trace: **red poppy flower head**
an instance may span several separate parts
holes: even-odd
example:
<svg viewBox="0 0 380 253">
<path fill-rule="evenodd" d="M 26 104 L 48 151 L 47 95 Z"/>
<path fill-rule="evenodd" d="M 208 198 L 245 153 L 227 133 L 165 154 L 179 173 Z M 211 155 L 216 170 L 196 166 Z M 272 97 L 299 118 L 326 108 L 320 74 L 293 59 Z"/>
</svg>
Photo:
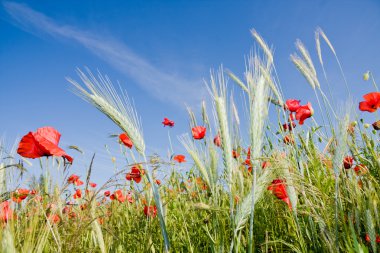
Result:
<svg viewBox="0 0 380 253">
<path fill-rule="evenodd" d="M 363 96 L 363 97 L 365 101 L 360 102 L 359 105 L 359 110 L 364 111 L 371 112 L 371 113 L 376 111 L 380 106 L 380 92 L 372 92 Z"/>
<path fill-rule="evenodd" d="M 300 100 L 292 99 L 287 99 L 285 105 L 286 105 L 286 109 L 287 109 L 291 112 L 296 112 L 300 106 Z"/>
<path fill-rule="evenodd" d="M 157 207 L 155 206 L 145 206 L 144 209 L 144 213 L 147 217 L 151 217 L 154 218 L 157 214 Z"/>
<path fill-rule="evenodd" d="M 158 179 L 155 180 L 155 181 L 157 185 L 161 185 L 161 181 Z"/>
<path fill-rule="evenodd" d="M 17 153 L 23 157 L 35 159 L 33 158 L 39 158 L 43 156 L 57 156 L 62 157 L 72 164 L 73 158 L 66 154 L 66 152 L 58 146 L 61 135 L 57 130 L 51 127 L 41 127 L 43 128 L 38 128 L 36 132 L 30 132 L 24 136 L 22 138 L 17 149 Z"/>
<path fill-rule="evenodd" d="M 72 174 L 68 179 L 67 181 L 69 181 L 67 182 L 75 185 L 78 186 L 83 185 L 83 181 L 82 181 L 78 178 L 80 177 L 75 174 Z"/>
<path fill-rule="evenodd" d="M 197 126 L 192 128 L 192 134 L 194 139 L 203 139 L 206 133 L 206 128 L 202 126 Z"/>
<path fill-rule="evenodd" d="M 110 195 L 110 191 L 108 190 L 104 192 L 104 195 L 107 197 L 111 196 Z"/>
<path fill-rule="evenodd" d="M 126 133 L 123 133 L 119 135 L 119 139 L 120 143 L 124 144 L 126 146 L 131 149 L 133 146 L 133 144 L 129 137 Z"/>
<path fill-rule="evenodd" d="M 13 213 L 12 209 L 11 209 L 8 201 L 3 201 L 5 202 L 0 203 L 0 223 L 4 222 L 4 223 L 11 219 L 13 219 Z"/>
<path fill-rule="evenodd" d="M 344 168 L 346 169 L 350 169 L 353 165 L 354 160 L 353 157 L 349 156 L 346 156 L 343 161 Z"/>
<path fill-rule="evenodd" d="M 314 111 L 312 107 L 310 102 L 306 103 L 308 104 L 299 107 L 296 112 L 296 118 L 299 122 L 300 125 L 302 125 L 306 119 L 311 117 L 314 113 Z"/>
<path fill-rule="evenodd" d="M 55 214 L 50 214 L 48 217 L 49 221 L 54 224 L 56 224 L 60 223 L 61 219 L 60 219 L 59 215 Z"/>
<path fill-rule="evenodd" d="M 291 205 L 289 198 L 287 194 L 285 182 L 283 179 L 274 179 L 271 184 L 268 188 L 268 190 L 272 191 L 273 194 L 279 199 L 283 201 L 289 205 L 287 206 L 291 209 L 292 208 Z"/>
<path fill-rule="evenodd" d="M 78 199 L 82 197 L 82 193 L 81 189 L 77 189 L 74 195 L 73 196 L 74 199 Z"/>
<path fill-rule="evenodd" d="M 365 240 L 366 242 L 370 242 L 370 237 L 368 233 L 365 235 Z"/>
<path fill-rule="evenodd" d="M 21 203 L 23 199 L 24 200 L 28 196 L 30 191 L 28 189 L 24 189 L 20 188 L 22 189 L 17 189 L 16 191 L 12 193 L 12 200 L 17 203 Z"/>
<path fill-rule="evenodd" d="M 120 190 L 116 190 L 110 197 L 111 200 L 117 200 L 121 203 L 123 203 L 126 199 L 126 198 L 123 194 L 123 192 L 119 189 Z"/>
<path fill-rule="evenodd" d="M 221 141 L 220 136 L 221 135 L 217 134 L 214 139 L 213 141 L 216 146 L 219 147 L 221 146 Z"/>
<path fill-rule="evenodd" d="M 355 174 L 356 173 L 358 175 L 363 175 L 367 173 L 369 171 L 366 165 L 362 164 L 360 164 L 354 167 Z"/>
<path fill-rule="evenodd" d="M 176 162 L 181 163 L 186 162 L 185 157 L 184 155 L 177 155 L 175 156 L 174 156 L 173 160 L 178 161 Z"/>
<path fill-rule="evenodd" d="M 163 122 L 161 123 L 165 126 L 173 127 L 174 125 L 174 121 L 167 119 L 169 118 L 164 118 Z"/>
<path fill-rule="evenodd" d="M 77 174 L 73 174 L 68 178 L 67 182 L 68 180 L 68 183 L 73 183 L 80 178 L 78 177 L 80 176 L 75 175 Z"/>
<path fill-rule="evenodd" d="M 127 173 L 126 176 L 126 180 L 130 181 L 132 180 L 138 183 L 141 181 L 142 177 L 145 173 L 144 170 L 139 168 L 139 166 L 134 166 L 131 168 L 131 172 Z"/>
<path fill-rule="evenodd" d="M 91 182 L 89 183 L 90 187 L 94 188 L 98 185 L 95 183 Z"/>
</svg>

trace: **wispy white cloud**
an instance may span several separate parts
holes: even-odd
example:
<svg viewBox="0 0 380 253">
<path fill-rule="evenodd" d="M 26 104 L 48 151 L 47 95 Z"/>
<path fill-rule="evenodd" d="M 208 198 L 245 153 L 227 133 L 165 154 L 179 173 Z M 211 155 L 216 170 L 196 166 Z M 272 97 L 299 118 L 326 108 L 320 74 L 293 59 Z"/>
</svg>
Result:
<svg viewBox="0 0 380 253">
<path fill-rule="evenodd" d="M 114 67 L 135 81 L 140 86 L 151 95 L 162 101 L 171 102 L 177 105 L 192 104 L 199 102 L 204 91 L 201 79 L 189 80 L 173 74 L 168 73 L 154 66 L 147 60 L 136 54 L 123 43 L 115 39 L 101 37 L 101 35 L 79 29 L 73 26 L 63 25 L 59 24 L 44 14 L 34 10 L 26 5 L 12 2 L 4 2 L 3 4 L 5 9 L 16 23 L 19 26 L 24 30 L 31 33 L 47 34 L 56 38 L 63 38 L 72 40 L 82 45 L 94 54 Z"/>
</svg>

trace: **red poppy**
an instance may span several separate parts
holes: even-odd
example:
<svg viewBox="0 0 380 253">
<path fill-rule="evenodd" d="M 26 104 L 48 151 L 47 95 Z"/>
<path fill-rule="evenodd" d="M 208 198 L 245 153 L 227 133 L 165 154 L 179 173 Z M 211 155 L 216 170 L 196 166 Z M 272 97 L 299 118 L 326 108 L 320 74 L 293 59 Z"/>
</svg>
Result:
<svg viewBox="0 0 380 253">
<path fill-rule="evenodd" d="M 141 181 L 142 177 L 143 174 L 144 176 L 144 170 L 140 170 L 137 166 L 133 166 L 131 169 L 131 172 L 126 174 L 126 180 L 130 181 L 132 180 L 136 182 L 137 183 L 139 183 Z"/>
<path fill-rule="evenodd" d="M 287 100 L 286 101 L 286 108 L 291 112 L 295 112 L 299 109 L 300 105 L 300 100 L 293 99 L 289 99 Z"/>
<path fill-rule="evenodd" d="M 105 191 L 104 194 L 107 198 L 108 197 L 110 196 L 110 191 L 108 190 L 109 191 Z"/>
<path fill-rule="evenodd" d="M 61 135 L 57 130 L 51 127 L 41 127 L 43 128 L 38 128 L 36 132 L 30 132 L 26 135 L 22 137 L 18 147 L 17 153 L 23 157 L 30 158 L 39 158 L 43 156 L 57 156 L 65 158 L 69 163 L 73 163 L 73 158 L 66 154 L 66 152 L 58 146 Z"/>
<path fill-rule="evenodd" d="M 37 191 L 34 189 L 30 191 L 30 194 L 33 195 L 37 194 Z"/>
<path fill-rule="evenodd" d="M 161 185 L 161 181 L 158 179 L 155 180 L 155 181 L 157 185 Z"/>
<path fill-rule="evenodd" d="M 161 123 L 165 126 L 173 127 L 174 125 L 174 121 L 169 120 L 168 118 L 164 118 L 163 122 Z"/>
<path fill-rule="evenodd" d="M 48 215 L 48 217 L 49 221 L 53 223 L 54 224 L 58 224 L 61 220 L 59 216 L 60 215 L 55 214 L 52 214 Z"/>
<path fill-rule="evenodd" d="M 283 201 L 287 204 L 290 209 L 292 208 L 291 205 L 290 200 L 287 194 L 286 187 L 284 180 L 280 179 L 274 179 L 271 184 L 267 189 L 271 191 L 277 198 Z"/>
<path fill-rule="evenodd" d="M 93 188 L 94 188 L 98 185 L 96 183 L 90 182 L 89 185 Z"/>
<path fill-rule="evenodd" d="M 133 146 L 133 144 L 129 137 L 126 133 L 123 133 L 119 135 L 119 141 L 129 148 L 131 149 Z"/>
<path fill-rule="evenodd" d="M 300 125 L 302 125 L 306 119 L 311 117 L 314 113 L 314 111 L 312 107 L 310 102 L 306 103 L 308 104 L 299 107 L 296 112 L 296 118 L 299 122 Z"/>
<path fill-rule="evenodd" d="M 365 101 L 360 102 L 359 105 L 359 110 L 363 111 L 374 112 L 380 107 L 380 92 L 372 92 L 363 96 L 363 97 Z"/>
<path fill-rule="evenodd" d="M 221 135 L 217 134 L 214 139 L 213 141 L 216 146 L 219 147 L 221 146 L 221 141 L 220 136 Z"/>
<path fill-rule="evenodd" d="M 81 189 L 77 189 L 74 195 L 73 196 L 74 199 L 81 198 L 82 196 L 82 194 Z"/>
<path fill-rule="evenodd" d="M 154 218 L 157 214 L 157 207 L 155 206 L 145 206 L 144 209 L 144 213 L 147 217 L 151 217 Z"/>
<path fill-rule="evenodd" d="M 365 236 L 365 240 L 368 242 L 370 242 L 370 238 L 369 234 L 366 234 Z"/>
<path fill-rule="evenodd" d="M 177 155 L 175 156 L 174 156 L 173 160 L 178 161 L 176 162 L 181 163 L 186 162 L 185 157 L 184 155 Z"/>
<path fill-rule="evenodd" d="M 368 171 L 368 170 L 367 166 L 363 164 L 360 164 L 356 166 L 355 165 L 354 170 L 357 175 L 363 175 L 367 173 Z"/>
<path fill-rule="evenodd" d="M 250 147 L 248 147 L 247 156 L 245 162 L 246 165 L 251 166 L 252 165 L 251 162 L 250 158 L 251 152 Z"/>
<path fill-rule="evenodd" d="M 82 181 L 78 178 L 80 177 L 75 174 L 73 174 L 68 178 L 67 182 L 68 180 L 68 183 L 71 183 L 77 186 L 83 185 L 83 181 Z"/>
<path fill-rule="evenodd" d="M 197 185 L 203 190 L 207 190 L 207 185 L 203 180 L 201 177 L 197 177 L 196 180 Z"/>
<path fill-rule="evenodd" d="M 126 198 L 123 194 L 121 190 L 119 189 L 120 190 L 116 190 L 110 197 L 111 200 L 115 200 L 115 199 L 122 203 L 126 200 Z"/>
<path fill-rule="evenodd" d="M 192 134 L 194 139 L 203 139 L 206 133 L 206 128 L 202 126 L 197 126 L 192 128 Z"/>
<path fill-rule="evenodd" d="M 365 236 L 365 240 L 366 242 L 370 242 L 371 241 L 370 238 L 369 234 L 366 234 Z M 376 235 L 376 240 L 375 238 L 376 243 L 380 243 L 380 236 L 378 235 Z"/>
<path fill-rule="evenodd" d="M 29 194 L 30 191 L 27 189 L 17 189 L 16 191 L 12 193 L 12 200 L 17 203 L 21 203 L 21 201 L 25 199 Z"/>
<path fill-rule="evenodd" d="M 354 160 L 353 157 L 349 156 L 346 156 L 343 161 L 344 168 L 346 169 L 350 169 L 353 165 Z"/>
<path fill-rule="evenodd" d="M 0 222 L 7 222 L 8 220 L 13 218 L 13 213 L 12 209 L 11 209 L 8 201 L 3 201 L 5 202 L 0 203 Z"/>
</svg>

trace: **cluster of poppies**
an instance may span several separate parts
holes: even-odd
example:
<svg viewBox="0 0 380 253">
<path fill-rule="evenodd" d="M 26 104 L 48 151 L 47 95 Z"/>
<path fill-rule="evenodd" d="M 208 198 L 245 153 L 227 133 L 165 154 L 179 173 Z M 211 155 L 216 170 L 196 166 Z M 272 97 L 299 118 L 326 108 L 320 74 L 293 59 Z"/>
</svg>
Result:
<svg viewBox="0 0 380 253">
<path fill-rule="evenodd" d="M 30 132 L 21 138 L 17 152 L 22 156 L 28 158 L 39 158 L 45 156 L 54 156 L 61 157 L 69 163 L 73 163 L 73 158 L 66 153 L 63 149 L 58 146 L 61 135 L 57 130 L 51 127 L 38 128 L 35 132 Z M 287 99 L 284 108 L 289 112 L 289 122 L 282 125 L 283 131 L 290 131 L 297 125 L 293 120 L 298 120 L 298 124 L 303 125 L 305 120 L 313 115 L 314 111 L 310 102 L 304 105 L 300 105 L 300 100 L 292 99 Z M 364 95 L 364 101 L 360 102 L 359 109 L 362 111 L 375 112 L 380 106 L 380 92 L 373 92 Z M 286 190 L 285 181 L 282 179 L 275 179 L 268 188 L 278 198 L 284 201 L 291 208 L 288 196 Z M 134 165 L 126 175 L 126 180 L 140 183 L 145 172 L 140 165 Z M 123 203 L 126 200 L 131 203 L 134 201 L 131 193 L 125 194 L 120 189 L 111 194 L 108 190 L 104 194 L 112 200 L 116 200 Z M 12 195 L 12 201 L 19 203 L 32 193 L 26 189 L 18 189 Z M 206 127 L 202 126 L 196 126 L 191 129 L 192 137 L 196 140 L 200 140 L 204 138 L 206 134 Z M 119 142 L 131 149 L 134 145 L 126 132 L 119 135 Z M 73 174 L 67 179 L 68 183 L 78 186 L 84 185 L 77 175 Z M 350 156 L 346 156 L 343 163 L 345 169 L 349 169 L 353 167 L 354 159 Z M 144 213 L 148 216 L 155 216 L 157 210 L 155 206 L 145 206 Z M 367 168 L 362 164 L 357 164 L 353 169 L 357 174 L 366 172 Z M 174 127 L 175 122 L 165 117 L 162 122 L 163 126 Z M 250 150 L 248 147 L 247 156 L 245 163 L 248 167 L 248 171 L 252 171 L 250 156 Z M 186 162 L 184 155 L 175 155 L 172 159 L 179 163 Z M 73 196 L 74 200 L 82 198 L 82 193 L 81 189 L 75 189 Z M 221 139 L 218 133 L 213 141 L 216 146 L 221 147 Z M 287 135 L 284 139 L 284 143 L 293 143 L 292 137 Z M 0 204 L 3 209 L 9 209 L 9 203 L 6 201 Z M 241 155 L 234 149 L 232 156 L 236 159 Z M 372 127 L 380 129 L 380 125 L 375 122 Z M 262 168 L 268 166 L 269 162 L 264 162 Z M 89 183 L 91 187 L 96 187 L 96 183 Z M 162 183 L 157 179 L 154 181 L 159 185 Z M 5 221 L 4 214 L 1 218 Z M 201 182 L 198 184 L 206 185 Z M 7 213 L 3 211 L 1 214 Z"/>
<path fill-rule="evenodd" d="M 363 175 L 367 173 L 368 172 L 368 168 L 363 164 L 356 164 L 354 167 L 354 162 L 355 162 L 354 158 L 351 156 L 345 156 L 343 160 L 343 165 L 346 170 L 353 168 L 353 169 L 357 175 Z"/>
<path fill-rule="evenodd" d="M 314 111 L 309 101 L 306 105 L 300 105 L 300 100 L 292 99 L 288 99 L 285 104 L 285 109 L 289 111 L 290 112 L 289 119 L 293 125 L 294 118 L 297 120 L 300 125 L 303 125 L 305 120 L 310 117 L 314 115 Z M 290 128 L 288 124 L 288 128 L 291 129 L 291 126 Z"/>
<path fill-rule="evenodd" d="M 35 201 L 41 201 L 42 197 L 38 195 L 36 190 L 31 190 L 23 188 L 18 188 L 20 189 L 17 189 L 11 193 L 11 200 L 16 203 L 19 204 L 23 201 L 29 196 L 33 196 Z M 0 223 L 3 223 L 8 221 L 9 220 L 14 218 L 15 216 L 10 206 L 10 202 L 7 200 L 0 203 Z"/>
</svg>

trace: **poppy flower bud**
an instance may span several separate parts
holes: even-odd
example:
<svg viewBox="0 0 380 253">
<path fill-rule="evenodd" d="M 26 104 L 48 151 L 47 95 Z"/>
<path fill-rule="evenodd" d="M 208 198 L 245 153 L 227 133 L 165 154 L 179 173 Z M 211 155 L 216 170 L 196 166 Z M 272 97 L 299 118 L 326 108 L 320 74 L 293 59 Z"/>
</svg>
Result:
<svg viewBox="0 0 380 253">
<path fill-rule="evenodd" d="M 217 134 L 214 139 L 213 141 L 216 146 L 219 147 L 221 146 L 221 141 L 220 136 L 221 135 Z"/>
<path fill-rule="evenodd" d="M 363 125 L 365 129 L 366 128 L 369 128 L 370 126 L 371 125 L 367 123 Z"/>
<path fill-rule="evenodd" d="M 363 79 L 364 81 L 368 81 L 370 76 L 370 71 L 368 71 L 363 74 Z"/>
<path fill-rule="evenodd" d="M 294 138 L 292 136 L 288 135 L 286 135 L 283 140 L 284 143 L 287 144 L 294 144 Z"/>
<path fill-rule="evenodd" d="M 372 125 L 375 130 L 380 130 L 380 120 L 377 121 L 372 124 Z"/>
</svg>

